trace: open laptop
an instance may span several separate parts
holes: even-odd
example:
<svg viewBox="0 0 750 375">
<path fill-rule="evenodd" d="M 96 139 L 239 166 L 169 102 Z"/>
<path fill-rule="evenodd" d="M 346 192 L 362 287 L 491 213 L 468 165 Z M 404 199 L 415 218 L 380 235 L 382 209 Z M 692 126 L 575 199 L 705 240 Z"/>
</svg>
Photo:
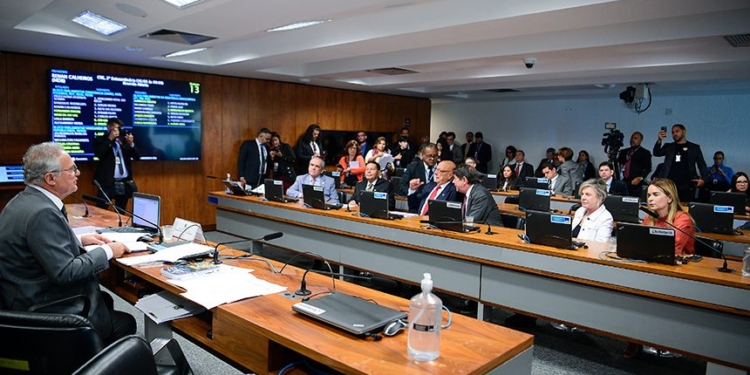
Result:
<svg viewBox="0 0 750 375">
<path fill-rule="evenodd" d="M 604 205 L 606 209 L 610 212 L 614 220 L 618 222 L 641 223 L 639 216 L 639 199 L 636 197 L 628 197 L 624 196 L 610 195 L 605 198 Z"/>
<path fill-rule="evenodd" d="M 360 335 L 379 330 L 389 323 L 401 319 L 407 319 L 407 313 L 399 311 L 370 302 L 364 299 L 340 293 L 334 292 L 329 295 L 320 297 L 292 305 L 292 310 L 303 315 L 336 327 L 356 335 Z"/>
<path fill-rule="evenodd" d="M 159 196 L 135 192 L 133 195 L 133 214 L 131 226 L 115 227 L 96 230 L 100 233 L 106 232 L 135 233 L 141 233 L 152 236 L 158 235 L 159 231 L 157 227 L 149 223 L 150 221 L 160 227 L 160 218 L 161 200 Z"/>
<path fill-rule="evenodd" d="M 709 203 L 717 205 L 731 206 L 734 207 L 734 213 L 737 215 L 747 215 L 746 208 L 745 210 L 747 197 L 746 193 L 736 192 L 726 192 L 712 191 L 710 194 L 710 198 Z"/>
<path fill-rule="evenodd" d="M 492 191 L 493 191 L 497 190 L 498 186 L 497 185 L 497 175 L 495 174 L 487 174 L 482 178 L 481 183 L 483 186 Z"/>
<path fill-rule="evenodd" d="M 519 200 L 518 202 L 519 210 L 524 211 L 529 210 L 550 212 L 551 191 L 546 189 L 540 189 L 525 187 L 520 189 Z"/>
<path fill-rule="evenodd" d="M 734 219 L 734 207 L 702 203 L 696 203 L 692 202 L 688 204 L 689 212 L 695 221 L 695 225 L 700 232 L 705 232 L 725 234 L 736 234 L 733 227 Z"/>
<path fill-rule="evenodd" d="M 325 201 L 324 187 L 322 186 L 303 184 L 303 200 L 306 205 L 313 208 L 325 210 L 336 209 L 340 209 L 343 205 L 339 203 L 329 203 Z"/>
<path fill-rule="evenodd" d="M 463 222 L 462 203 L 449 201 L 437 200 L 431 200 L 427 202 L 429 206 L 428 215 L 429 215 L 428 222 L 431 225 L 439 229 L 461 232 L 479 231 L 479 228 L 475 226 L 464 225 Z"/>
<path fill-rule="evenodd" d="M 359 207 L 361 216 L 390 220 L 395 218 L 389 214 L 388 205 L 388 194 L 384 192 L 379 192 L 361 191 Z"/>
<path fill-rule="evenodd" d="M 241 186 L 240 182 L 236 181 L 226 180 L 222 180 L 223 183 L 230 192 L 234 195 L 240 195 L 240 196 L 244 195 L 245 196 L 250 194 Z"/>
<path fill-rule="evenodd" d="M 542 211 L 526 210 L 526 233 L 529 243 L 542 245 L 565 249 L 578 249 L 573 245 L 572 234 L 572 219 L 570 216 L 553 214 L 548 211 L 544 212 Z"/>
<path fill-rule="evenodd" d="M 617 223 L 616 227 L 617 239 L 617 245 L 616 252 L 619 257 L 623 258 L 627 258 L 671 265 L 675 265 L 675 230 L 670 228 L 661 228 L 636 224 L 622 223 Z"/>
<path fill-rule="evenodd" d="M 527 177 L 526 176 L 524 183 L 524 187 L 528 188 L 543 189 L 549 189 L 549 181 L 547 178 Z"/>
<path fill-rule="evenodd" d="M 294 202 L 298 202 L 299 198 L 288 197 L 283 194 L 283 181 L 279 180 L 269 179 L 264 179 L 264 194 L 266 199 L 270 201 L 274 201 L 283 203 Z"/>
</svg>

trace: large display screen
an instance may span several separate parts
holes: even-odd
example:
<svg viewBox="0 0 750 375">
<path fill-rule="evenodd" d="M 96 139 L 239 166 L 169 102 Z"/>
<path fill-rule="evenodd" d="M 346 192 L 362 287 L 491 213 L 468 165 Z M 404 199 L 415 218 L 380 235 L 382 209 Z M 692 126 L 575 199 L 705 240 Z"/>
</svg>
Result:
<svg viewBox="0 0 750 375">
<path fill-rule="evenodd" d="M 93 140 L 106 132 L 107 119 L 117 117 L 125 123 L 123 129 L 132 132 L 135 143 L 141 154 L 141 160 L 178 161 L 190 161 L 201 160 L 201 83 L 130 77 L 53 69 L 50 73 L 52 141 L 62 144 L 75 161 L 87 161 L 96 160 L 93 151 Z"/>
</svg>

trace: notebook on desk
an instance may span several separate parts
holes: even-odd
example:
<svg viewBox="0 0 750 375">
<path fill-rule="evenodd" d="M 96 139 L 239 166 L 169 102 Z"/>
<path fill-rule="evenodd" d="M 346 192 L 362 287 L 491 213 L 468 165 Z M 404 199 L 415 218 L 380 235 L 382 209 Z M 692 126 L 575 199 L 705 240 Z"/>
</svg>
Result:
<svg viewBox="0 0 750 375">
<path fill-rule="evenodd" d="M 359 335 L 378 330 L 393 321 L 408 318 L 406 313 L 376 304 L 360 298 L 340 293 L 334 292 L 329 295 L 316 298 L 292 305 L 293 311 L 341 329 L 353 334 Z"/>
<path fill-rule="evenodd" d="M 133 209 L 132 226 L 106 228 L 97 230 L 98 233 L 110 232 L 129 233 L 141 233 L 152 236 L 157 236 L 159 232 L 158 228 L 147 222 L 155 223 L 158 226 L 160 226 L 160 216 L 161 200 L 159 196 L 135 192 L 133 195 Z"/>
</svg>

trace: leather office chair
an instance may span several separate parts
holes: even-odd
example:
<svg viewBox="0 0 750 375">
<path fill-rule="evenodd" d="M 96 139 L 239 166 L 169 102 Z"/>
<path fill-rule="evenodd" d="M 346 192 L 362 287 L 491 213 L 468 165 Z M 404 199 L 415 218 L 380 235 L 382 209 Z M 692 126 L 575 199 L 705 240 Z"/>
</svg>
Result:
<svg viewBox="0 0 750 375">
<path fill-rule="evenodd" d="M 525 218 L 521 216 L 512 215 L 508 214 L 501 214 L 501 219 L 504 227 L 509 228 L 524 229 L 525 223 Z"/>
<path fill-rule="evenodd" d="M 504 203 L 511 204 L 519 204 L 519 195 L 512 195 L 506 197 Z"/>
<path fill-rule="evenodd" d="M 131 335 L 118 340 L 106 348 L 75 371 L 72 375 L 113 375 L 128 374 L 151 375 L 185 375 L 193 373 L 175 339 L 156 339 L 149 344 L 142 338 L 136 335 Z M 164 352 L 172 357 L 171 363 L 166 363 L 163 357 Z"/>
<path fill-rule="evenodd" d="M 721 259 L 722 258 L 720 254 L 723 254 L 723 250 L 724 242 L 722 241 L 700 236 L 696 236 L 696 239 L 706 243 L 704 244 L 698 241 L 695 241 L 694 248 L 696 254 L 705 257 L 717 258 Z"/>
</svg>

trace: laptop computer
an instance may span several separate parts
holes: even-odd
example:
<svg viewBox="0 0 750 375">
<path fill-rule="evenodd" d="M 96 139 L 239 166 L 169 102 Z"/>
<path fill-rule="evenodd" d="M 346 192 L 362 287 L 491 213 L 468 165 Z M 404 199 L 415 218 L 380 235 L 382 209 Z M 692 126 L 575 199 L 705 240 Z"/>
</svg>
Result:
<svg viewBox="0 0 750 375">
<path fill-rule="evenodd" d="M 675 230 L 670 228 L 661 228 L 636 224 L 622 223 L 617 223 L 616 227 L 617 239 L 617 245 L 616 252 L 619 257 L 641 260 L 670 265 L 675 265 Z"/>
<path fill-rule="evenodd" d="M 688 204 L 689 212 L 695 221 L 695 225 L 699 232 L 705 232 L 725 234 L 736 234 L 733 227 L 734 219 L 734 207 L 701 203 L 694 203 L 692 202 Z"/>
<path fill-rule="evenodd" d="M 573 245 L 572 236 L 572 219 L 570 216 L 553 214 L 549 212 L 526 210 L 526 233 L 529 243 L 536 244 L 565 249 L 578 249 Z"/>
<path fill-rule="evenodd" d="M 526 176 L 524 183 L 524 187 L 530 188 L 541 189 L 549 189 L 549 181 L 547 178 L 527 177 Z"/>
<path fill-rule="evenodd" d="M 221 180 L 231 194 L 236 195 L 243 195 L 245 196 L 251 194 L 245 190 L 238 181 L 225 180 Z"/>
<path fill-rule="evenodd" d="M 430 200 L 428 203 L 429 207 L 428 214 L 428 223 L 436 228 L 441 229 L 459 232 L 479 231 L 479 227 L 466 225 L 463 225 L 462 203 L 449 201 L 437 200 Z"/>
<path fill-rule="evenodd" d="M 709 203 L 717 205 L 731 206 L 734 207 L 734 213 L 737 215 L 747 215 L 746 208 L 747 195 L 745 193 L 735 192 L 727 192 L 711 191 L 710 196 Z"/>
<path fill-rule="evenodd" d="M 160 226 L 160 218 L 161 200 L 159 196 L 135 192 L 133 195 L 133 214 L 131 226 L 115 227 L 100 229 L 96 231 L 100 233 L 109 232 L 141 233 L 152 236 L 158 235 L 159 231 L 158 226 Z M 156 224 L 156 227 L 149 222 Z"/>
<path fill-rule="evenodd" d="M 493 191 L 497 190 L 498 186 L 497 185 L 497 175 L 495 174 L 487 174 L 482 178 L 481 183 L 483 186 L 492 191 Z"/>
<path fill-rule="evenodd" d="M 401 319 L 407 319 L 407 313 L 379 305 L 360 298 L 336 292 L 320 297 L 292 305 L 292 310 L 300 314 L 336 327 L 353 334 L 360 335 L 379 330 L 389 323 Z"/>
<path fill-rule="evenodd" d="M 360 216 L 390 220 L 395 219 L 389 214 L 388 205 L 388 194 L 384 192 L 378 192 L 362 191 L 360 197 L 359 210 L 360 208 Z"/>
<path fill-rule="evenodd" d="M 336 209 L 340 209 L 343 205 L 339 203 L 329 203 L 325 201 L 324 186 L 311 185 L 303 184 L 303 200 L 306 205 L 313 208 L 325 210 Z"/>
<path fill-rule="evenodd" d="M 525 187 L 520 190 L 518 205 L 520 211 L 524 211 L 529 210 L 550 212 L 551 191 L 546 189 L 540 189 Z"/>
<path fill-rule="evenodd" d="M 604 204 L 605 208 L 610 212 L 614 220 L 618 222 L 641 223 L 639 216 L 639 199 L 636 197 L 629 197 L 623 196 L 611 195 L 606 197 Z"/>
<path fill-rule="evenodd" d="M 299 198 L 288 197 L 283 194 L 283 182 L 280 180 L 268 179 L 264 179 L 264 194 L 266 199 L 272 201 L 284 203 L 293 202 L 298 202 Z"/>
</svg>

